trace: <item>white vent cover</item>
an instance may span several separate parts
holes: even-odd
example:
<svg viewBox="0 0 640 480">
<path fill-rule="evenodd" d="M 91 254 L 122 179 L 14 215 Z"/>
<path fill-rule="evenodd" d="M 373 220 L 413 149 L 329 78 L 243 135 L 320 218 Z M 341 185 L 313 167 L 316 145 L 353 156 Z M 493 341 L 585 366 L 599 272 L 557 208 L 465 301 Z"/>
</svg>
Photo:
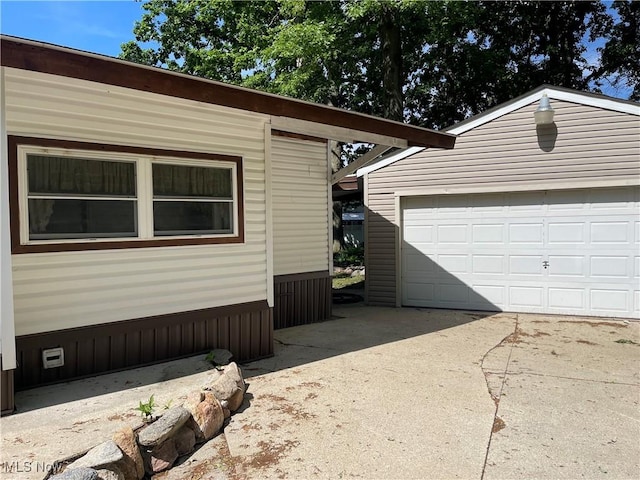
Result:
<svg viewBox="0 0 640 480">
<path fill-rule="evenodd" d="M 64 365 L 64 350 L 61 346 L 56 348 L 54 348 L 43 350 L 42 354 L 43 366 L 44 369 L 48 369 L 53 368 L 60 367 Z"/>
</svg>

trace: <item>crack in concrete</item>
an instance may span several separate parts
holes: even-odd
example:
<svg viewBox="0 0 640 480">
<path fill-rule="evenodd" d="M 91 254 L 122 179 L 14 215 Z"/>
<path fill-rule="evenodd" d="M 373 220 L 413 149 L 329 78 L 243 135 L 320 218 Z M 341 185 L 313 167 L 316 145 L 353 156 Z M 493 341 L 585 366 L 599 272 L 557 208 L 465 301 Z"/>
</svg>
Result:
<svg viewBox="0 0 640 480">
<path fill-rule="evenodd" d="M 488 441 L 480 479 L 483 480 L 485 475 L 493 434 L 499 430 L 495 429 L 496 422 L 500 421 L 504 427 L 504 423 L 498 415 L 500 401 L 506 380 L 512 353 L 516 342 L 519 331 L 519 315 L 516 314 L 515 319 L 514 331 L 505 337 L 497 344 L 484 354 L 480 366 L 484 375 L 487 386 L 488 392 L 495 404 L 495 408 L 491 431 Z M 511 342 L 511 348 L 508 355 L 504 370 L 502 373 L 503 377 L 497 395 L 493 393 L 488 380 L 488 376 L 489 372 L 484 369 L 484 361 L 492 351 L 499 347 L 503 346 L 507 342 Z"/>
</svg>

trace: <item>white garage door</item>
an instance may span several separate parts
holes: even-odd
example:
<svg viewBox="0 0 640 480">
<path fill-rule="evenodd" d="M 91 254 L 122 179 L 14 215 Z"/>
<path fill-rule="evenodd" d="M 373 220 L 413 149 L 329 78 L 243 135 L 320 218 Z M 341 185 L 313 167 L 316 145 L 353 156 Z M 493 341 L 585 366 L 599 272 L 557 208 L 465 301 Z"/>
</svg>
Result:
<svg viewBox="0 0 640 480">
<path fill-rule="evenodd" d="M 640 318 L 640 187 L 623 188 L 446 196 L 409 197 L 403 200 L 401 285 L 403 305 L 444 308 L 629 317 Z"/>
</svg>

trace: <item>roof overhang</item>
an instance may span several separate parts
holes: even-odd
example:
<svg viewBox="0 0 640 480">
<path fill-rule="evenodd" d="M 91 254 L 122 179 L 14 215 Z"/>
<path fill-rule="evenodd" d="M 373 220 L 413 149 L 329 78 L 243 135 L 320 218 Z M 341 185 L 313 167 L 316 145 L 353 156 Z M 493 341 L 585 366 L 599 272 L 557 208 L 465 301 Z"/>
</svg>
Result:
<svg viewBox="0 0 640 480">
<path fill-rule="evenodd" d="M 348 142 L 357 142 L 383 144 L 403 148 L 410 146 L 453 148 L 455 141 L 454 135 L 336 108 L 258 91 L 179 73 L 159 68 L 136 64 L 128 61 L 34 41 L 2 35 L 0 39 L 0 61 L 2 66 L 79 79 L 234 108 L 269 115 L 274 129 Z"/>
</svg>

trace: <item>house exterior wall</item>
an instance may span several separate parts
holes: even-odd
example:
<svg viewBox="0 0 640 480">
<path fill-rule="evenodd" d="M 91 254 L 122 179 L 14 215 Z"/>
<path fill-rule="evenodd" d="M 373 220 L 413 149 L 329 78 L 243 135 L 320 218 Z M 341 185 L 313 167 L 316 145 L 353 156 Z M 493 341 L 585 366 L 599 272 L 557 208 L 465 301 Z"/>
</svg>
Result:
<svg viewBox="0 0 640 480">
<path fill-rule="evenodd" d="M 273 136 L 271 150 L 272 184 L 274 272 L 274 328 L 282 328 L 327 319 L 331 313 L 331 279 L 329 270 L 328 175 L 327 143 L 280 136 Z"/>
<path fill-rule="evenodd" d="M 265 125 L 270 120 L 267 116 L 224 107 L 81 80 L 3 67 L 7 135 L 35 137 L 178 151 L 212 153 L 242 157 L 243 179 L 244 242 L 126 249 L 110 249 L 12 254 L 16 347 L 19 368 L 14 372 L 16 389 L 184 356 L 217 347 L 230 348 L 238 360 L 256 359 L 272 354 L 273 313 L 267 302 L 269 277 L 267 270 L 265 167 Z M 57 346 L 65 347 L 66 366 L 56 369 L 42 369 L 41 350 Z"/>
<path fill-rule="evenodd" d="M 368 303 L 378 305 L 396 305 L 396 290 L 397 234 L 401 219 L 396 218 L 398 196 L 521 190 L 537 190 L 551 188 L 580 188 L 636 184 L 640 182 L 640 170 L 638 163 L 640 119 L 634 115 L 554 99 L 556 135 L 545 126 L 537 130 L 532 117 L 538 102 L 526 106 L 461 134 L 453 150 L 428 149 L 370 173 L 365 177 L 367 294 Z"/>
<path fill-rule="evenodd" d="M 264 133 L 265 117 L 224 108 L 79 80 L 5 68 L 7 134 L 45 137 L 177 150 L 213 152 L 241 156 L 244 162 L 245 224 L 245 243 L 232 245 L 201 245 L 113 250 L 62 252 L 12 255 L 16 336 L 149 316 L 236 304 L 266 299 L 266 273 Z"/>
<path fill-rule="evenodd" d="M 272 183 L 274 254 L 274 274 L 279 275 L 328 270 L 329 261 L 328 218 L 328 194 L 327 183 L 328 175 L 327 146 L 325 142 L 308 141 L 278 136 L 274 136 L 272 142 Z"/>
</svg>

